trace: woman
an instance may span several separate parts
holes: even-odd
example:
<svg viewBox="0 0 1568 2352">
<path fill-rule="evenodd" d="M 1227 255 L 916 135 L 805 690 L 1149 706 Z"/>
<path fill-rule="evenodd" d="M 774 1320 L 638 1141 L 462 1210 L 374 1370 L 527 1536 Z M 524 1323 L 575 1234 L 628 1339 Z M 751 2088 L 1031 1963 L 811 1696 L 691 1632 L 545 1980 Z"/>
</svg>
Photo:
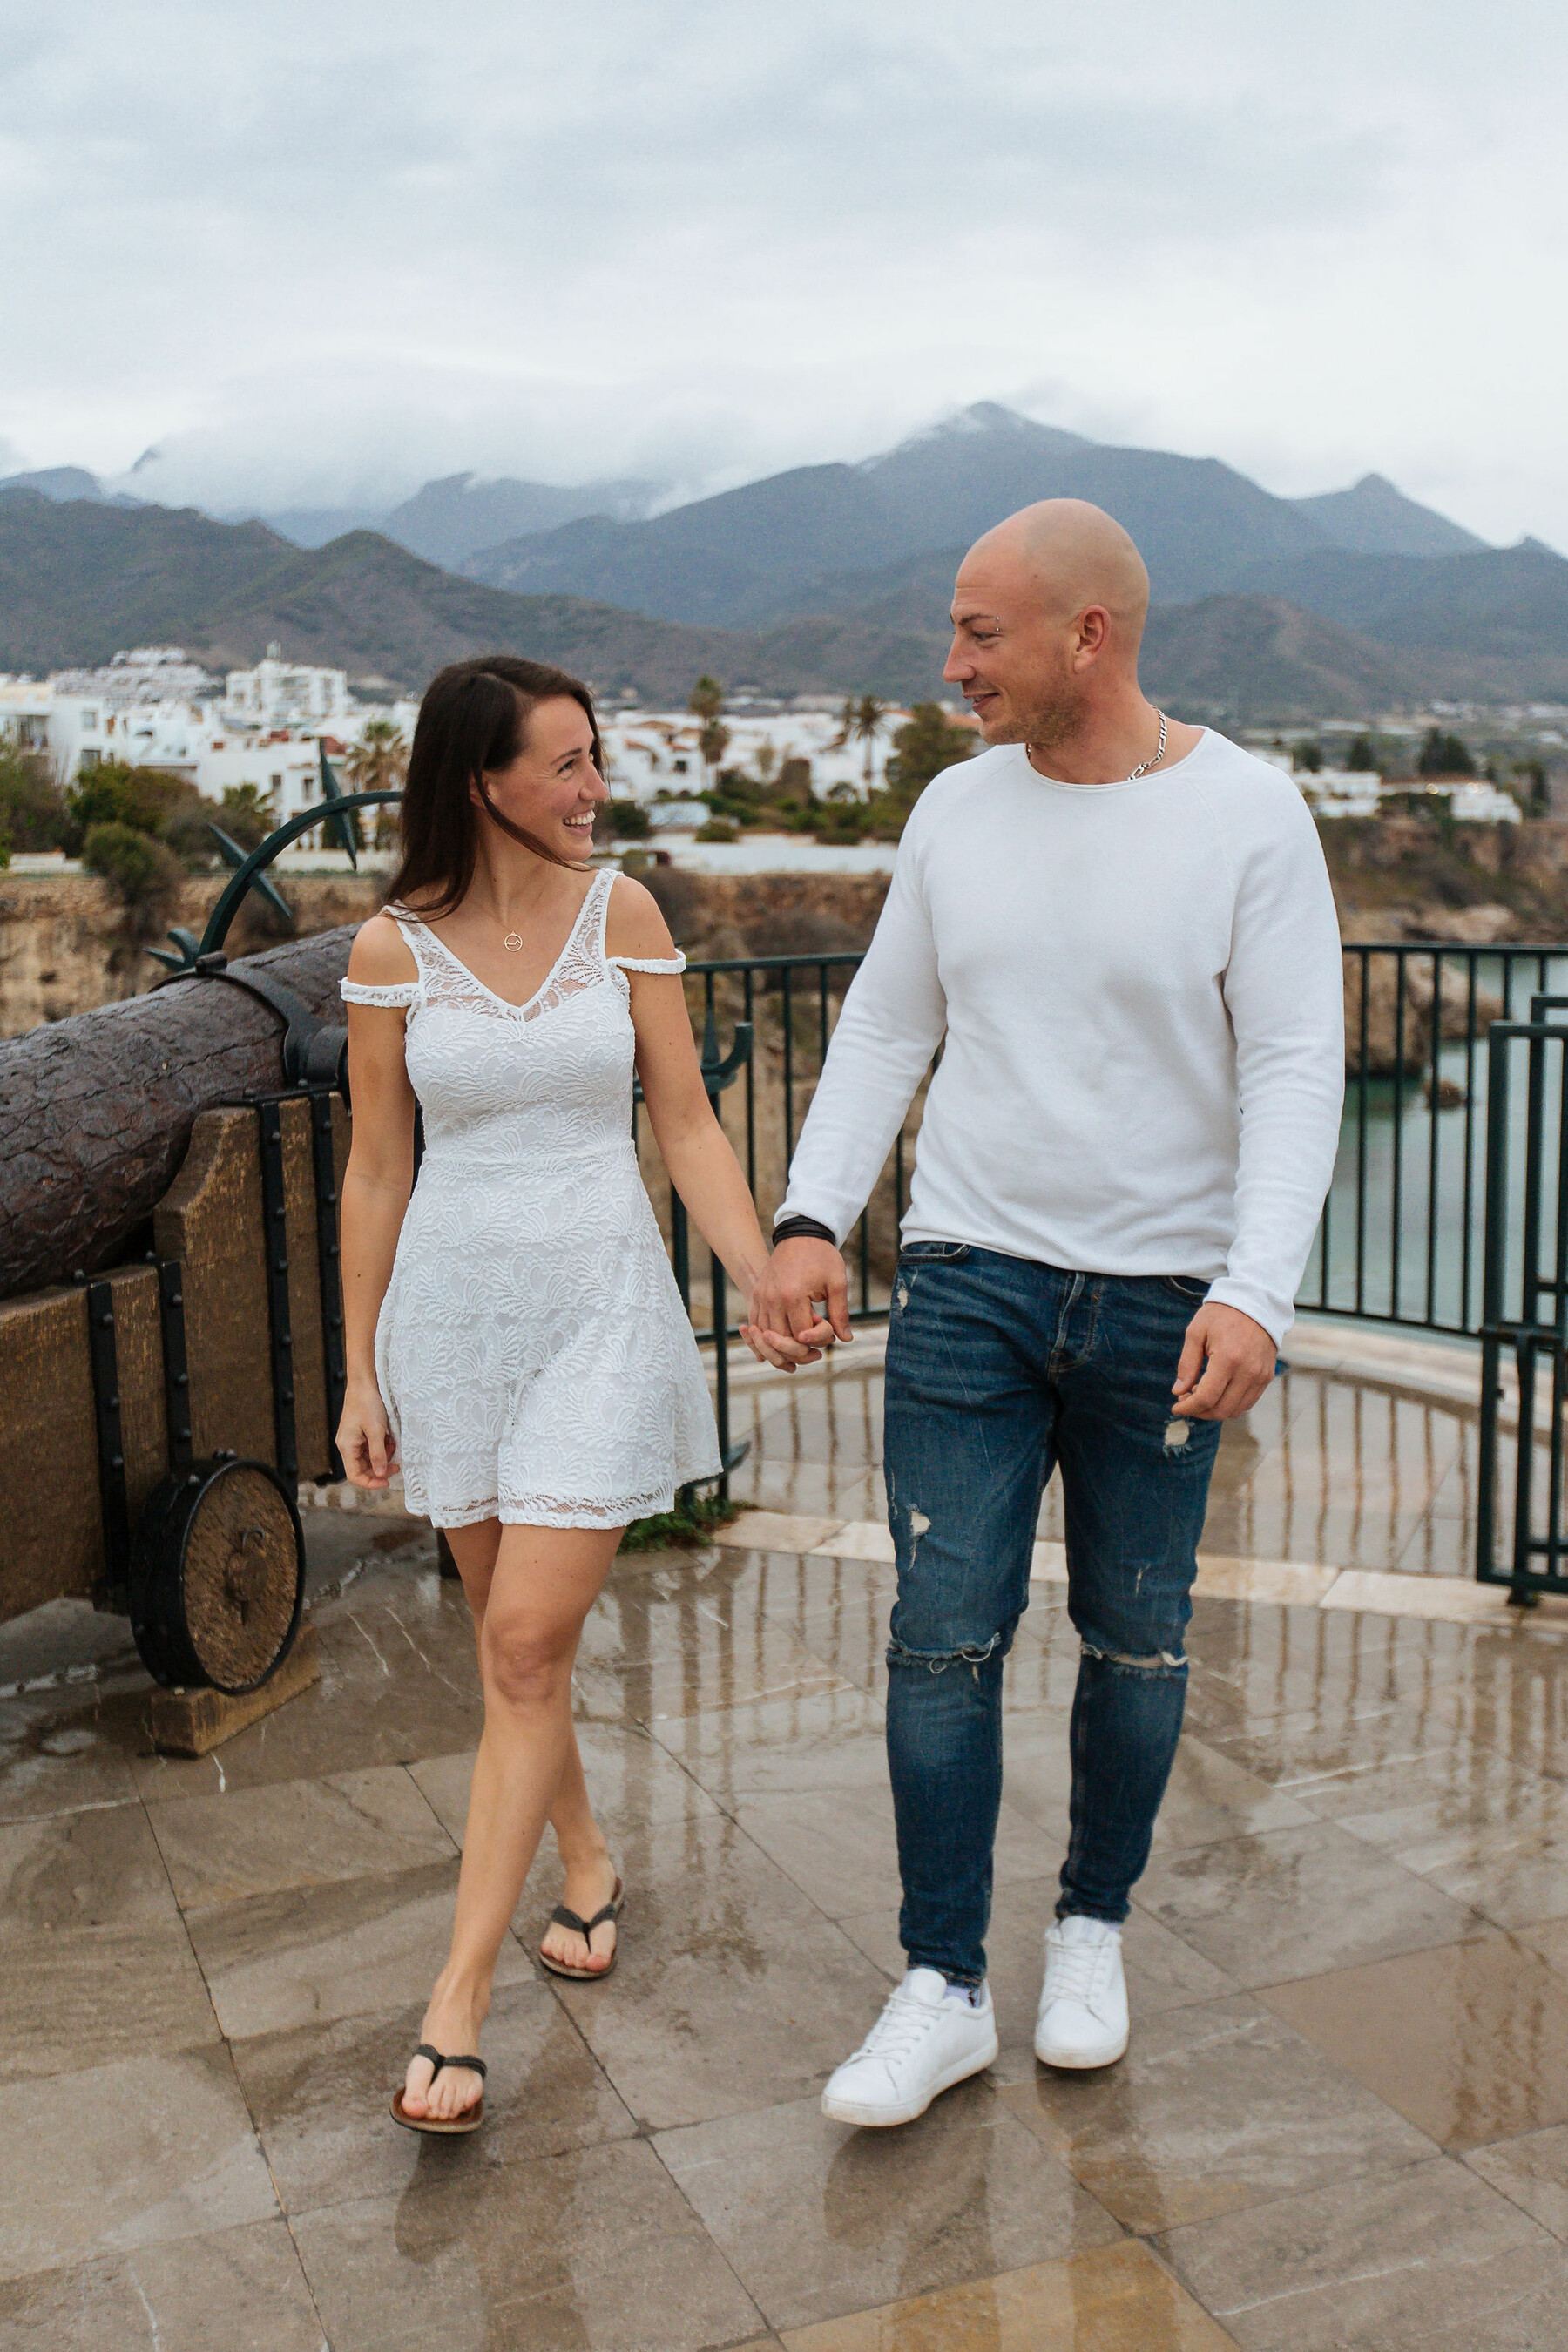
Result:
<svg viewBox="0 0 1568 2352">
<path fill-rule="evenodd" d="M 580 1632 L 629 1519 L 669 1507 L 679 1486 L 719 1472 L 717 1439 L 700 1361 L 639 1175 L 631 1133 L 634 1065 L 666 1167 L 697 1225 L 748 1297 L 767 1255 L 747 1185 L 705 1095 L 679 974 L 684 967 L 654 898 L 632 878 L 588 871 L 595 814 L 607 796 L 590 692 L 564 672 L 499 656 L 444 669 L 423 698 L 402 807 L 403 857 L 386 908 L 357 933 L 346 979 L 354 1130 L 342 1203 L 348 1370 L 339 1448 L 355 1486 L 384 1489 L 399 1454 L 408 1507 L 446 1530 L 477 1626 L 486 1717 L 472 1780 L 450 1957 L 437 1979 L 394 2114 L 415 2130 L 471 2130 L 481 2117 L 483 2065 L 476 2054 L 497 1956 L 548 1818 L 566 1879 L 540 1956 L 558 1975 L 601 1979 L 612 1967 L 622 1886 L 590 1806 L 571 1717 L 571 1678 Z M 412 1196 L 416 1100 L 424 1111 L 426 1151 Z"/>
</svg>

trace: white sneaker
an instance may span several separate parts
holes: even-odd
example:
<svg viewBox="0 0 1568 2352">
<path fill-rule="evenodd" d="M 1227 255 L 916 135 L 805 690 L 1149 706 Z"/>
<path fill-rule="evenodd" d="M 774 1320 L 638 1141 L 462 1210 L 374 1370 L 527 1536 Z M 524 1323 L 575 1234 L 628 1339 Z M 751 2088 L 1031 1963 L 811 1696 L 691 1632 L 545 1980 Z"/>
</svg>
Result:
<svg viewBox="0 0 1568 2352">
<path fill-rule="evenodd" d="M 821 2102 L 824 2114 L 837 2122 L 869 2126 L 894 2126 L 917 2119 L 939 2094 L 994 2063 L 999 2049 L 989 1989 L 983 1987 L 980 2005 L 948 2000 L 946 1980 L 937 1969 L 919 1968 L 910 1970 L 887 2002 L 879 2021 L 858 2051 L 837 2069 L 826 2087 Z"/>
<path fill-rule="evenodd" d="M 1052 1923 L 1045 1937 L 1046 1970 L 1034 2042 L 1036 2057 L 1047 2064 L 1064 2069 L 1093 2069 L 1110 2064 L 1123 2055 L 1129 2042 L 1130 2027 L 1120 1927 L 1087 1915 L 1073 1914 Z"/>
</svg>

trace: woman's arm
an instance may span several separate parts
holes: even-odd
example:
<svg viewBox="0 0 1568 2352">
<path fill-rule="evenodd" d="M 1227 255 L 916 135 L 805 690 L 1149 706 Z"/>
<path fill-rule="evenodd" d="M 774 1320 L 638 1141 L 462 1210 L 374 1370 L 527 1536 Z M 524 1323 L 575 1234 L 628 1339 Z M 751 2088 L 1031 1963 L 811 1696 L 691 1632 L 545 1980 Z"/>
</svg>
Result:
<svg viewBox="0 0 1568 2352">
<path fill-rule="evenodd" d="M 345 1399 L 336 1442 L 349 1479 L 358 1487 L 375 1490 L 388 1486 L 396 1447 L 379 1391 L 374 1362 L 374 1333 L 412 1187 L 415 1098 L 405 1064 L 405 1015 L 401 1010 L 350 1003 L 347 1008 L 353 1123 L 351 1153 L 342 1192 L 341 1240 L 346 1360 Z M 352 949 L 348 976 L 353 982 L 374 987 L 395 987 L 418 977 L 412 953 L 392 919 L 378 915 L 361 928 Z"/>
<path fill-rule="evenodd" d="M 744 1174 L 707 1097 L 679 977 L 628 972 L 637 1043 L 637 1066 L 651 1125 L 669 1178 L 697 1227 L 749 1303 L 769 1255 Z M 612 955 L 649 960 L 673 960 L 677 952 L 661 912 L 650 893 L 629 877 L 621 877 L 611 893 L 606 944 Z"/>
</svg>

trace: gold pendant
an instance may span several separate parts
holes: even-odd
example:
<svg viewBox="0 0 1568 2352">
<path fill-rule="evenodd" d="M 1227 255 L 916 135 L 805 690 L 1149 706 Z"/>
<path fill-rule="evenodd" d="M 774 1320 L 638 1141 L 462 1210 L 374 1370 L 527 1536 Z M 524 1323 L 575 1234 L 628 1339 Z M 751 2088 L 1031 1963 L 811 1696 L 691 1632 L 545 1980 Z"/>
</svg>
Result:
<svg viewBox="0 0 1568 2352">
<path fill-rule="evenodd" d="M 510 932 L 504 936 L 502 944 L 505 949 L 511 951 L 519 951 L 525 946 L 522 937 L 515 932 Z"/>
</svg>

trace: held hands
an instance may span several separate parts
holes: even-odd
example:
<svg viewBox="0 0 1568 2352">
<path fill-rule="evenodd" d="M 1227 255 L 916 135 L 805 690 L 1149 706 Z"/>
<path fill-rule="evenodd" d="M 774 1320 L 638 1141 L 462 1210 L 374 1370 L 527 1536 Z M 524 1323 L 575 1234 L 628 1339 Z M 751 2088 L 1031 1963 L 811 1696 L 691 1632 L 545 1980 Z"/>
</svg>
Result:
<svg viewBox="0 0 1568 2352">
<path fill-rule="evenodd" d="M 376 1383 L 362 1377 L 349 1381 L 336 1442 L 350 1483 L 367 1491 L 385 1490 L 395 1465 L 396 1445 Z"/>
<path fill-rule="evenodd" d="M 1276 1341 L 1252 1318 L 1237 1308 L 1216 1302 L 1203 1305 L 1187 1328 L 1173 1389 L 1173 1414 L 1194 1419 L 1226 1421 L 1243 1414 L 1258 1400 L 1273 1378 L 1279 1352 Z"/>
<path fill-rule="evenodd" d="M 847 1310 L 847 1279 L 842 1256 L 829 1242 L 809 1237 L 783 1241 L 770 1256 L 752 1294 L 749 1323 L 742 1325 L 742 1335 L 758 1360 L 787 1371 L 819 1360 L 824 1349 L 838 1339 L 847 1342 L 854 1338 Z"/>
</svg>

